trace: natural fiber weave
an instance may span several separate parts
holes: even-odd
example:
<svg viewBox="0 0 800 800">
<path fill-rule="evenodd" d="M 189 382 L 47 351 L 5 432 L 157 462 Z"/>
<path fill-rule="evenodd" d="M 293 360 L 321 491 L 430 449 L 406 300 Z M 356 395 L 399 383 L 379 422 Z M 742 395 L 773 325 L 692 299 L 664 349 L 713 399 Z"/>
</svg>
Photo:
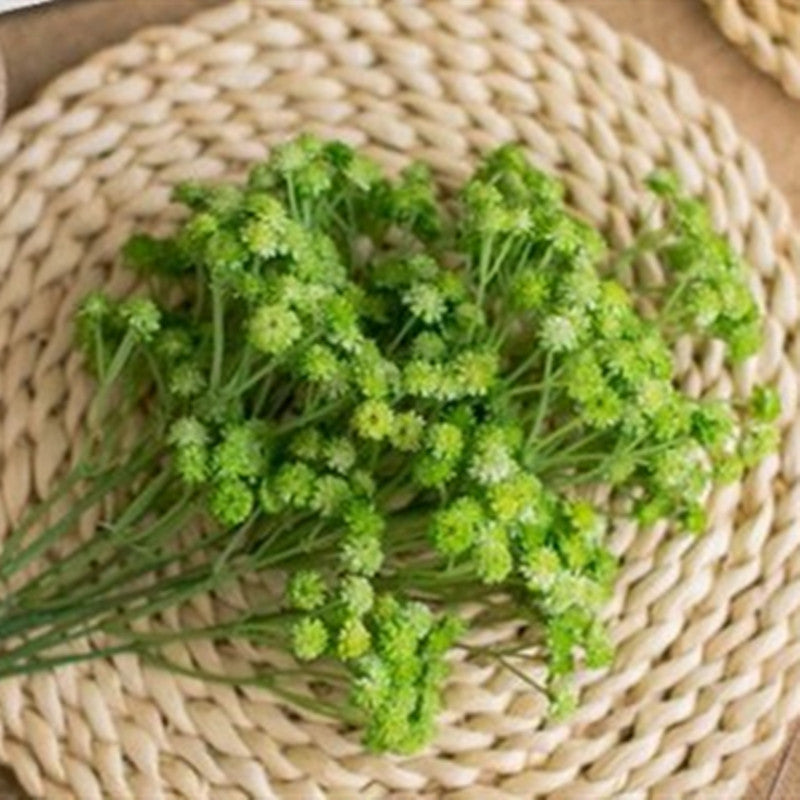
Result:
<svg viewBox="0 0 800 800">
<path fill-rule="evenodd" d="M 150 30 L 63 76 L 34 106 L 6 123 L 0 140 L 0 535 L 45 486 L 70 453 L 89 393 L 71 344 L 69 320 L 77 297 L 109 275 L 115 291 L 126 286 L 113 264 L 121 242 L 135 226 L 162 225 L 171 184 L 182 178 L 236 176 L 275 141 L 301 129 L 347 138 L 393 166 L 415 156 L 432 160 L 443 178 L 463 177 L 478 150 L 504 140 L 521 140 L 540 163 L 566 178 L 574 205 L 623 241 L 642 201 L 641 178 L 659 163 L 675 167 L 692 190 L 707 197 L 717 223 L 746 254 L 759 274 L 753 283 L 768 312 L 766 347 L 758 362 L 729 375 L 717 347 L 679 355 L 690 387 L 723 393 L 758 378 L 776 381 L 785 404 L 783 449 L 744 481 L 713 496 L 711 531 L 698 540 L 627 528 L 616 537 L 626 561 L 609 614 L 619 654 L 611 672 L 584 677 L 581 708 L 567 724 L 544 723 L 542 698 L 493 665 L 456 663 L 438 742 L 420 757 L 398 759 L 364 754 L 355 734 L 287 709 L 262 691 L 207 685 L 145 668 L 132 656 L 0 683 L 0 753 L 32 796 L 49 800 L 313 798 L 577 798 L 733 798 L 743 794 L 750 771 L 779 749 L 789 720 L 800 711 L 800 420 L 798 409 L 800 240 L 791 233 L 789 213 L 753 148 L 741 140 L 724 112 L 698 95 L 690 79 L 636 41 L 621 38 L 595 17 L 546 0 L 492 0 L 319 4 L 241 1 L 177 27 Z M 269 654 L 196 645 L 173 653 L 211 669 L 268 666 Z M 213 619 L 218 598 L 196 603 L 189 615 Z M 227 601 L 244 602 L 238 589 Z"/>
<path fill-rule="evenodd" d="M 800 99 L 800 0 L 705 0 L 722 32 L 744 52 L 760 69 L 778 79 L 788 94 Z"/>
</svg>

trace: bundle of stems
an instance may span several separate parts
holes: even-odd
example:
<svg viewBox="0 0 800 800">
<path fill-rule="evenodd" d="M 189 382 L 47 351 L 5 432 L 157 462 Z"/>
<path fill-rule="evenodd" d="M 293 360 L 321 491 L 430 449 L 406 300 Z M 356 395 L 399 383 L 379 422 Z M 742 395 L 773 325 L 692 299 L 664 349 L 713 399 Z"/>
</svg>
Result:
<svg viewBox="0 0 800 800">
<path fill-rule="evenodd" d="M 687 531 L 703 531 L 705 498 L 714 481 L 734 479 L 776 446 L 777 398 L 768 386 L 729 400 L 688 397 L 677 385 L 672 349 L 677 336 L 722 340 L 735 361 L 751 356 L 760 346 L 760 314 L 747 285 L 746 268 L 712 227 L 703 205 L 683 194 L 673 177 L 659 173 L 649 180 L 655 211 L 630 249 L 613 254 L 599 232 L 566 209 L 559 182 L 532 167 L 516 146 L 489 152 L 449 206 L 441 201 L 427 167 L 416 163 L 392 181 L 370 160 L 343 144 L 302 136 L 275 149 L 242 186 L 183 184 L 174 193 L 190 215 L 171 238 L 134 235 L 124 250 L 126 263 L 145 277 L 148 294 L 117 300 L 96 292 L 86 298 L 77 317 L 78 340 L 97 379 L 97 395 L 87 414 L 84 455 L 6 540 L 0 553 L 0 678 L 119 652 L 135 652 L 169 668 L 229 682 L 257 682 L 293 702 L 363 726 L 366 744 L 378 750 L 415 751 L 432 736 L 450 650 L 463 644 L 465 602 L 485 610 L 470 625 L 520 621 L 520 640 L 506 647 L 471 647 L 532 683 L 529 658 L 547 663 L 546 691 L 560 714 L 575 704 L 571 676 L 577 668 L 608 665 L 614 651 L 599 616 L 613 585 L 617 561 L 608 548 L 608 528 L 631 515 L 645 525 L 666 518 Z M 166 660 L 164 645 L 189 638 L 245 639 L 293 654 L 296 666 L 248 676 L 214 675 Z M 238 581 L 278 576 L 283 588 L 213 625 L 146 632 L 138 623 Z M 665 279 L 632 295 L 616 277 L 645 253 L 659 259 Z M 88 518 L 96 521 L 91 535 L 78 540 L 73 533 Z M 318 696 L 295 689 L 298 679 L 314 682 Z M 103 646 L 74 648 L 89 637 Z"/>
</svg>

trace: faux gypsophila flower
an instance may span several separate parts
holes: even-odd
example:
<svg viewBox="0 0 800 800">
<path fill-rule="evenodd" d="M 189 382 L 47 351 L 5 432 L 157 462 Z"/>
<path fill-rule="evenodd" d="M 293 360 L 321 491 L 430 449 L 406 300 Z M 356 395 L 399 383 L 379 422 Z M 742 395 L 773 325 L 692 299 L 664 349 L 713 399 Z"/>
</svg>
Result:
<svg viewBox="0 0 800 800">
<path fill-rule="evenodd" d="M 80 500 L 51 525 L 22 527 L 0 550 L 0 577 L 7 582 L 55 541 L 59 552 L 29 581 L 26 573 L 0 610 L 0 670 L 34 670 L 63 658 L 45 645 L 57 625 L 59 645 L 90 629 L 183 673 L 132 622 L 228 584 L 276 580 L 285 592 L 253 592 L 253 607 L 230 607 L 219 626 L 175 632 L 176 637 L 245 637 L 287 656 L 255 679 L 284 699 L 361 726 L 367 747 L 404 753 L 420 750 L 434 734 L 450 654 L 466 626 L 459 609 L 470 602 L 472 625 L 529 621 L 519 632 L 521 650 L 472 647 L 469 655 L 527 674 L 531 657 L 546 669 L 545 688 L 554 714 L 568 713 L 578 701 L 571 675 L 580 668 L 602 669 L 614 655 L 601 619 L 618 567 L 608 534 L 622 518 L 645 524 L 666 520 L 676 529 L 700 534 L 705 526 L 705 498 L 716 481 L 736 479 L 777 447 L 778 395 L 769 387 L 756 387 L 751 397 L 690 398 L 674 380 L 673 345 L 681 336 L 718 339 L 734 361 L 756 351 L 761 319 L 742 260 L 713 228 L 709 214 L 667 174 L 649 182 L 660 208 L 626 251 L 613 253 L 597 230 L 566 208 L 561 181 L 532 167 L 521 149 L 509 144 L 485 155 L 463 187 L 444 204 L 430 168 L 414 164 L 394 178 L 347 145 L 304 135 L 276 146 L 243 185 L 184 183 L 173 196 L 189 213 L 172 236 L 136 235 L 125 248 L 125 261 L 155 286 L 175 286 L 161 297 L 118 300 L 93 292 L 77 314 L 79 341 L 99 384 L 87 421 L 87 458 L 65 479 Z M 664 276 L 639 310 L 640 291 L 617 280 L 640 254 L 658 260 Z M 104 524 L 71 555 L 61 537 L 84 507 Z M 127 435 L 125 408 L 140 398 L 144 404 L 134 435 Z M 24 644 L 2 631 L 9 614 L 11 631 L 26 630 Z"/>
</svg>

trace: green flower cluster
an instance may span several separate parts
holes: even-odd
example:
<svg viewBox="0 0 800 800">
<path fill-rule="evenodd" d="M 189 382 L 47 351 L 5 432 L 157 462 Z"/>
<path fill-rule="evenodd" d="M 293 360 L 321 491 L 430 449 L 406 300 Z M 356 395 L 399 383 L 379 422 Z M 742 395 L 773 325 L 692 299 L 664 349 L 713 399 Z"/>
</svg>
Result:
<svg viewBox="0 0 800 800">
<path fill-rule="evenodd" d="M 762 332 L 760 312 L 748 288 L 746 265 L 725 239 L 714 231 L 708 210 L 700 201 L 684 193 L 673 175 L 660 172 L 651 176 L 648 183 L 652 191 L 665 203 L 666 223 L 652 239 L 655 251 L 667 268 L 667 281 L 661 292 L 663 322 L 677 325 L 693 333 L 717 338 L 725 341 L 734 360 L 740 360 L 754 354 L 761 346 Z"/>
<path fill-rule="evenodd" d="M 163 429 L 174 486 L 223 532 L 199 591 L 221 574 L 283 571 L 287 590 L 259 635 L 304 663 L 322 659 L 328 672 L 314 680 L 348 688 L 340 714 L 356 714 L 373 749 L 412 752 L 431 738 L 450 652 L 464 627 L 457 612 L 464 602 L 484 604 L 488 621 L 527 619 L 522 635 L 549 664 L 548 691 L 558 712 L 573 705 L 571 673 L 608 664 L 614 652 L 598 616 L 613 587 L 617 563 L 608 546 L 608 530 L 621 518 L 634 515 L 644 524 L 668 518 L 684 529 L 701 532 L 705 496 L 715 480 L 735 478 L 777 446 L 778 396 L 767 386 L 734 401 L 691 398 L 674 382 L 673 342 L 685 333 L 720 338 L 735 360 L 755 352 L 761 323 L 742 263 L 712 228 L 703 206 L 683 194 L 673 179 L 658 174 L 649 183 L 664 209 L 664 227 L 644 230 L 633 251 L 658 255 L 667 275 L 647 315 L 637 308 L 638 295 L 613 278 L 613 259 L 601 234 L 566 208 L 561 183 L 531 166 L 519 148 L 506 145 L 485 156 L 450 206 L 441 202 L 429 170 L 417 164 L 390 180 L 375 163 L 343 144 L 304 136 L 276 148 L 243 186 L 183 184 L 174 195 L 191 213 L 174 236 L 163 239 L 137 234 L 124 250 L 129 263 L 156 282 L 179 287 L 180 300 L 113 300 L 93 293 L 80 311 L 81 340 L 102 379 L 116 381 L 123 369 L 149 399 Z M 610 486 L 612 500 L 593 505 L 592 488 Z M 248 633 L 247 619 L 226 629 L 232 635 Z M 520 655 L 483 652 L 508 664 Z"/>
</svg>

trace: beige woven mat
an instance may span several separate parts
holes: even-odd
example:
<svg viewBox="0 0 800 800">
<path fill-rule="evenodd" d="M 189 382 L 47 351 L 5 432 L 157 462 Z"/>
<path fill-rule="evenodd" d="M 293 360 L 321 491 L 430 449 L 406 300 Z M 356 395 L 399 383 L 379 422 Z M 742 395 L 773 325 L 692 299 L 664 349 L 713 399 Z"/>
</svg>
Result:
<svg viewBox="0 0 800 800">
<path fill-rule="evenodd" d="M 370 8 L 343 3 L 313 10 L 303 2 L 241 1 L 180 27 L 147 31 L 56 81 L 37 104 L 9 121 L 0 135 L 0 509 L 0 532 L 19 514 L 66 456 L 88 394 L 69 342 L 69 314 L 82 289 L 106 275 L 119 244 L 132 227 L 164 214 L 169 185 L 182 177 L 234 175 L 288 132 L 306 128 L 363 143 L 390 165 L 415 154 L 432 160 L 443 175 L 462 175 L 475 151 L 509 137 L 525 142 L 538 161 L 565 176 L 575 205 L 624 240 L 640 200 L 640 178 L 656 164 L 669 163 L 711 204 L 716 220 L 753 262 L 769 317 L 767 345 L 759 362 L 733 376 L 725 372 L 717 348 L 684 359 L 688 381 L 723 392 L 756 376 L 778 382 L 787 421 L 782 451 L 746 480 L 712 498 L 712 531 L 700 540 L 665 538 L 663 531 L 624 531 L 617 543 L 627 560 L 610 613 L 620 656 L 609 674 L 586 676 L 581 709 L 567 725 L 546 724 L 540 699 L 508 675 L 471 663 L 457 663 L 439 740 L 429 752 L 411 759 L 376 758 L 361 751 L 353 734 L 277 705 L 266 693 L 206 686 L 142 668 L 132 657 L 0 684 L 0 758 L 12 764 L 29 795 L 46 798 L 370 798 L 665 797 L 732 798 L 743 794 L 750 771 L 779 748 L 789 719 L 800 711 L 800 423 L 793 421 L 798 404 L 797 281 L 800 276 L 800 241 L 791 232 L 787 204 L 770 185 L 758 154 L 738 136 L 726 114 L 698 95 L 690 79 L 636 41 L 621 38 L 593 15 L 544 0 L 405 2 Z M 200 646 L 184 654 L 213 669 L 224 654 Z M 215 604 L 209 597 L 190 613 L 211 618 Z M 260 654 L 238 650 L 233 660 L 250 662 Z"/>
<path fill-rule="evenodd" d="M 747 56 L 761 69 L 777 78 L 789 95 L 800 98 L 800 0 L 705 0 L 718 24 L 725 35 L 744 51 Z"/>
</svg>

